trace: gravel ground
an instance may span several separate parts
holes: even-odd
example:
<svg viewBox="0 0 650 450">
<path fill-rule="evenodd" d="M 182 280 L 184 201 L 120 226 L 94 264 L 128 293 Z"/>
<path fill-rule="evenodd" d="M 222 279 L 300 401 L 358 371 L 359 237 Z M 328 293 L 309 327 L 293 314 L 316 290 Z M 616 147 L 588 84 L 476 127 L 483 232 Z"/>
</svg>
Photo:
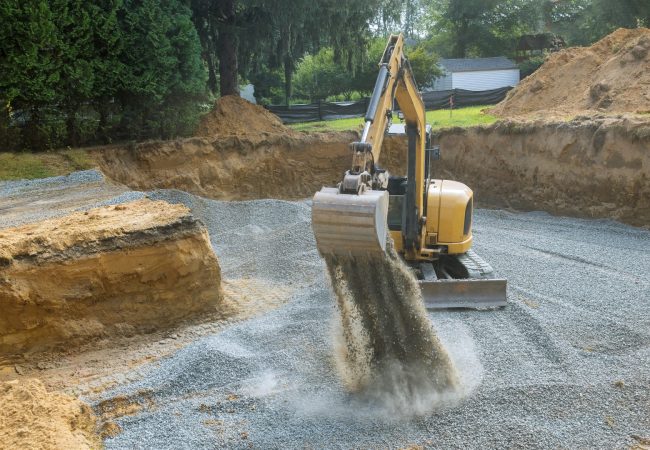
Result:
<svg viewBox="0 0 650 450">
<path fill-rule="evenodd" d="M 607 221 L 591 221 L 554 217 L 539 213 L 521 214 L 481 210 L 476 211 L 476 249 L 510 282 L 509 306 L 501 310 L 432 312 L 430 317 L 461 371 L 468 399 L 423 418 L 398 418 L 381 406 L 364 404 L 344 392 L 332 364 L 334 301 L 310 229 L 310 207 L 308 202 L 259 201 L 226 203 L 207 200 L 177 191 L 156 191 L 151 197 L 187 204 L 207 225 L 226 277 L 251 276 L 290 283 L 300 287 L 291 302 L 283 308 L 193 343 L 146 372 L 142 379 L 105 395 L 139 395 L 143 390 L 153 395 L 155 406 L 138 415 L 119 420 L 124 432 L 106 443 L 108 448 L 397 448 L 415 444 L 436 448 L 588 448 L 624 448 L 635 442 L 633 436 L 650 436 L 650 278 L 650 232 Z"/>
<path fill-rule="evenodd" d="M 24 180 L 0 182 L 0 228 L 15 226 L 22 224 L 60 216 L 82 209 L 86 209 L 108 203 L 120 203 L 143 197 L 142 193 L 129 191 L 124 186 L 108 182 L 101 173 L 95 170 L 86 170 L 63 176 L 32 180 Z"/>
<path fill-rule="evenodd" d="M 540 213 L 517 214 L 499 211 L 476 210 L 475 249 L 509 280 L 509 306 L 498 311 L 432 311 L 431 320 L 461 371 L 467 396 L 461 403 L 421 418 L 399 418 L 383 406 L 364 403 L 344 392 L 333 365 L 334 300 L 310 231 L 310 203 L 269 200 L 230 203 L 207 200 L 178 191 L 149 192 L 149 197 L 187 204 L 206 224 L 226 278 L 252 277 L 295 285 L 296 293 L 288 304 L 268 314 L 234 325 L 220 333 L 198 340 L 165 359 L 142 369 L 117 389 L 87 400 L 95 402 L 121 394 L 143 399 L 144 411 L 117 419 L 124 432 L 106 442 L 107 448 L 396 448 L 417 445 L 434 448 L 626 448 L 636 442 L 634 436 L 650 436 L 650 232 L 607 221 L 592 221 L 553 217 Z M 0 209 L 8 197 L 31 189 L 31 183 L 0 184 Z M 141 193 L 129 192 L 98 201 L 113 203 L 141 197 Z M 77 186 L 69 177 L 63 181 L 74 194 L 89 174 L 85 172 Z M 18 222 L 37 220 L 39 213 L 29 213 Z M 87 208 L 91 194 L 78 207 Z M 56 214 L 46 209 L 44 216 Z"/>
</svg>

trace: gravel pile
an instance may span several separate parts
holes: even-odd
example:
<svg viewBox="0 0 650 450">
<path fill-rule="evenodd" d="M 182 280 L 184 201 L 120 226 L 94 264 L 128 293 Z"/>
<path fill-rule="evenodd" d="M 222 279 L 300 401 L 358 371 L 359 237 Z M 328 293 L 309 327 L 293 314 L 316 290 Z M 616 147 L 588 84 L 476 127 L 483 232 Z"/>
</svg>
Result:
<svg viewBox="0 0 650 450">
<path fill-rule="evenodd" d="M 95 403 L 121 394 L 143 399 L 144 411 L 117 419 L 124 432 L 106 441 L 107 448 L 398 448 L 416 444 L 434 448 L 625 448 L 650 435 L 650 232 L 610 222 L 559 218 L 539 213 L 522 214 L 476 210 L 475 249 L 509 281 L 509 306 L 502 310 L 430 312 L 430 318 L 460 372 L 469 397 L 460 404 L 419 418 L 402 419 L 346 393 L 334 367 L 333 324 L 338 320 L 323 261 L 318 256 L 310 227 L 310 203 L 267 200 L 228 203 L 202 199 L 179 191 L 158 191 L 147 194 L 152 198 L 185 203 L 206 224 L 226 278 L 254 277 L 294 285 L 296 293 L 288 304 L 261 317 L 233 325 L 218 334 L 200 339 L 171 356 L 124 378 L 142 377 L 89 400 Z M 29 188 L 29 183 L 21 187 L 0 185 L 0 209 L 8 193 Z M 109 202 L 140 197 L 142 193 L 120 193 Z"/>
<path fill-rule="evenodd" d="M 0 228 L 10 227 L 65 215 L 80 210 L 87 209 L 108 204 L 118 204 L 145 197 L 143 193 L 129 191 L 123 186 L 108 182 L 98 170 L 87 170 L 73 173 L 69 175 L 33 180 L 24 180 L 0 182 Z"/>
<path fill-rule="evenodd" d="M 509 307 L 494 311 L 448 311 L 429 314 L 439 335 L 462 373 L 464 388 L 473 392 L 463 403 L 417 419 L 402 420 L 359 400 L 346 392 L 334 369 L 332 329 L 337 317 L 323 262 L 318 257 L 310 230 L 310 203 L 267 200 L 229 203 L 206 200 L 174 190 L 149 193 L 152 198 L 185 203 L 207 224 L 226 278 L 250 275 L 300 287 L 291 302 L 280 309 L 198 341 L 149 369 L 140 381 L 126 385 L 103 396 L 150 392 L 156 405 L 135 416 L 120 419 L 124 432 L 106 443 L 108 448 L 323 448 L 396 448 L 414 444 L 440 448 L 530 447 L 547 448 L 623 448 L 635 442 L 634 436 L 650 436 L 650 280 L 646 269 L 650 266 L 650 232 L 610 222 L 557 218 L 542 214 L 519 214 L 480 210 L 476 211 L 476 249 L 510 282 Z"/>
</svg>

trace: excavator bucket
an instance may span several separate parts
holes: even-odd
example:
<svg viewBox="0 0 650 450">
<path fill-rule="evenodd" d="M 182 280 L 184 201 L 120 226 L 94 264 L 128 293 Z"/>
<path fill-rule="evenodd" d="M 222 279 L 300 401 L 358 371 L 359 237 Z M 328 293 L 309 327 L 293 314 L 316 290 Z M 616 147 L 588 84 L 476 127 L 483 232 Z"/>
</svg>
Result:
<svg viewBox="0 0 650 450">
<path fill-rule="evenodd" d="M 388 192 L 369 190 L 359 195 L 339 193 L 338 189 L 325 187 L 313 197 L 312 216 L 312 226 L 318 249 L 321 254 L 349 255 L 355 256 L 380 253 L 385 251 L 387 235 L 387 220 L 389 197 Z"/>
</svg>

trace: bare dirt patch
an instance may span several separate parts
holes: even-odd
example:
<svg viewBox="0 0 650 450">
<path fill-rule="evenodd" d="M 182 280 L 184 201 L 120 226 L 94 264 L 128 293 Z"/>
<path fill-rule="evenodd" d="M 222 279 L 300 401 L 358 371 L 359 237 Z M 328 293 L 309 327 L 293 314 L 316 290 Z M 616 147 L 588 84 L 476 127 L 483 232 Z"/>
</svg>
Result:
<svg viewBox="0 0 650 450">
<path fill-rule="evenodd" d="M 539 70 L 524 80 L 508 96 L 505 100 L 489 112 L 501 117 L 515 117 L 525 115 L 540 115 L 552 111 L 554 116 L 571 115 L 592 111 L 615 113 L 625 112 L 634 113 L 646 113 L 650 111 L 650 29 L 646 28 L 620 29 L 591 46 L 583 48 L 570 48 L 550 55 Z"/>
<path fill-rule="evenodd" d="M 504 121 L 485 127 L 443 130 L 439 137 L 442 150 L 442 159 L 434 163 L 434 176 L 464 182 L 473 189 L 478 206 L 547 211 L 554 214 L 593 218 L 609 218 L 637 226 L 650 226 L 650 122 L 632 117 L 581 117 L 569 122 L 532 122 Z M 405 173 L 405 138 L 386 139 L 386 167 L 397 173 Z"/>
<path fill-rule="evenodd" d="M 91 449 L 101 448 L 101 441 L 97 432 L 97 420 L 90 407 L 73 397 L 55 392 L 48 392 L 42 383 L 34 378 L 22 381 L 17 380 L 0 383 L 0 448 L 9 449 Z"/>
<path fill-rule="evenodd" d="M 112 179 L 135 189 L 175 188 L 206 197 L 223 200 L 245 200 L 263 198 L 298 199 L 312 196 L 321 187 L 338 183 L 350 163 L 349 143 L 358 138 L 355 132 L 336 133 L 308 134 L 295 133 L 223 137 L 219 138 L 192 138 L 173 141 L 159 141 L 142 143 L 126 148 L 103 151 L 97 155 L 102 172 Z"/>
</svg>

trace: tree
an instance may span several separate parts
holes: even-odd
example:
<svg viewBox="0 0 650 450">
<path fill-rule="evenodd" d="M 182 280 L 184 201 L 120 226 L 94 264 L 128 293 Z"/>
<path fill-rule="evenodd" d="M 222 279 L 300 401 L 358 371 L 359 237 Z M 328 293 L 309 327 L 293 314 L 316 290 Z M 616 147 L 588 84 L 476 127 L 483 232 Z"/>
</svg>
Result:
<svg viewBox="0 0 650 450">
<path fill-rule="evenodd" d="M 322 99 L 352 90 L 349 75 L 340 64 L 334 62 L 333 48 L 323 48 L 315 55 L 306 55 L 298 64 L 295 79 L 296 90 L 298 94 L 307 98 L 311 101 Z"/>
<path fill-rule="evenodd" d="M 59 37 L 53 19 L 53 14 L 46 0 L 27 2 L 16 0 L 8 0 L 0 3 L 0 43 L 0 99 L 8 111 L 21 110 L 26 124 L 23 135 L 23 140 L 27 146 L 40 147 L 47 144 L 47 130 L 40 130 L 43 123 L 43 108 L 55 101 L 57 94 L 57 87 L 60 76 L 56 52 Z"/>
<path fill-rule="evenodd" d="M 122 7 L 122 0 L 96 0 L 88 6 L 93 25 L 92 31 L 93 35 L 93 53 L 94 57 L 92 68 L 95 80 L 91 101 L 99 116 L 97 131 L 101 139 L 105 142 L 110 140 L 108 119 L 111 110 L 115 110 L 113 99 L 118 91 L 126 68 L 120 57 L 124 50 L 123 46 L 124 41 L 118 20 L 118 13 Z"/>
<path fill-rule="evenodd" d="M 441 75 L 441 71 L 437 64 L 438 59 L 436 55 L 428 51 L 427 50 L 424 45 L 419 45 L 407 52 L 409 61 L 416 81 L 420 88 L 429 87 L 432 85 L 435 78 Z"/>
<path fill-rule="evenodd" d="M 205 92 L 206 74 L 200 58 L 200 41 L 192 23 L 190 10 L 181 0 L 125 0 L 120 22 L 124 39 L 123 50 L 119 57 L 124 66 L 121 85 L 117 95 L 124 109 L 122 125 L 125 130 L 143 135 L 153 134 L 165 137 L 181 134 L 192 125 L 197 113 L 192 111 L 197 101 Z M 183 120 L 169 120 L 180 112 L 184 112 Z M 177 124 L 170 128 L 171 123 Z"/>
<path fill-rule="evenodd" d="M 285 100 L 288 104 L 292 94 L 294 73 L 298 62 L 307 53 L 316 54 L 322 47 L 331 46 L 335 63 L 340 63 L 352 71 L 357 59 L 364 53 L 365 44 L 370 36 L 369 23 L 375 16 L 377 7 L 383 0 L 350 0 L 342 4 L 337 0 L 227 0 L 217 3 L 206 0 L 192 0 L 193 19 L 201 36 L 204 58 L 210 68 L 212 59 L 219 60 L 221 95 L 225 94 L 225 81 L 229 92 L 235 89 L 237 71 L 246 78 L 251 79 L 261 70 L 275 71 L 282 68 L 284 78 Z"/>
<path fill-rule="evenodd" d="M 91 5 L 81 0 L 55 0 L 50 3 L 53 11 L 53 21 L 58 37 L 56 45 L 56 70 L 58 74 L 57 93 L 56 102 L 65 115 L 66 133 L 66 144 L 71 145 L 79 145 L 79 135 L 76 120 L 77 113 L 82 104 L 91 98 L 95 84 L 94 71 L 94 55 L 93 36 L 90 9 Z"/>
</svg>

